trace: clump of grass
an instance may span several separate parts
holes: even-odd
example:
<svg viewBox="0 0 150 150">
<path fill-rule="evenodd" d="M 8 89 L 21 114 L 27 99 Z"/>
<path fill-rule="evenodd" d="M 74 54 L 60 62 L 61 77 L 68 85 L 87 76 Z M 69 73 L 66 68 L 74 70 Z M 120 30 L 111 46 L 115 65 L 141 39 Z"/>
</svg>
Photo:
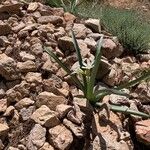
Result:
<svg viewBox="0 0 150 150">
<path fill-rule="evenodd" d="M 112 94 L 113 93 L 119 95 L 127 96 L 130 97 L 130 95 L 121 91 L 124 88 L 128 88 L 140 82 L 140 81 L 150 79 L 150 70 L 147 71 L 142 75 L 138 78 L 125 84 L 118 87 L 110 88 L 106 88 L 101 90 L 97 88 L 96 87 L 96 77 L 97 73 L 101 60 L 101 47 L 103 42 L 103 38 L 102 36 L 98 43 L 99 44 L 97 44 L 95 57 L 93 61 L 83 59 L 81 55 L 81 51 L 78 44 L 73 31 L 72 30 L 72 35 L 74 46 L 75 47 L 78 59 L 79 67 L 78 69 L 72 72 L 50 49 L 46 48 L 45 49 L 45 50 L 67 73 L 67 74 L 71 76 L 72 79 L 78 87 L 78 88 L 82 90 L 84 94 L 84 96 L 95 108 L 96 106 L 100 107 L 104 104 L 102 102 L 101 104 L 101 99 L 106 95 Z M 121 106 L 111 105 L 109 106 L 110 110 L 118 112 L 122 112 L 126 114 L 131 114 L 138 115 L 143 117 L 150 118 L 150 115 L 140 112 L 132 110 L 126 106 Z M 79 74 L 81 78 L 78 78 Z"/>
<path fill-rule="evenodd" d="M 115 36 L 117 36 L 121 44 L 122 44 L 126 51 L 134 55 L 136 55 L 142 53 L 147 53 L 147 52 L 150 48 L 150 24 L 149 24 L 144 20 L 142 20 L 140 16 L 136 11 L 124 9 L 115 8 L 110 6 L 102 6 L 102 5 L 87 1 L 88 2 L 84 3 L 78 7 L 78 14 L 85 17 L 95 18 L 100 19 L 102 24 L 104 27 L 104 29 L 111 33 Z"/>
<path fill-rule="evenodd" d="M 110 7 L 103 8 L 103 9 L 101 17 L 102 22 L 105 28 L 106 29 L 114 35 L 116 35 L 121 43 L 127 51 L 135 55 L 142 53 L 146 53 L 150 48 L 150 44 L 149 46 L 150 40 L 150 26 L 148 23 L 144 22 L 142 22 L 135 12 L 130 10 L 122 10 Z"/>
</svg>

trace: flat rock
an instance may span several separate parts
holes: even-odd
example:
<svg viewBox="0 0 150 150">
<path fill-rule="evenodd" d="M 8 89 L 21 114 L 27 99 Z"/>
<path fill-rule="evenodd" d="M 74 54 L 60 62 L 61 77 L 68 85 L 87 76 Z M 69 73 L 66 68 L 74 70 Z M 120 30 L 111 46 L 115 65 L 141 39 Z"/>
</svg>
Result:
<svg viewBox="0 0 150 150">
<path fill-rule="evenodd" d="M 59 104 L 61 105 L 57 105 L 56 110 L 58 113 L 60 118 L 61 118 L 65 117 L 68 112 L 73 109 L 72 106 L 67 105 L 63 104 Z"/>
<path fill-rule="evenodd" d="M 36 105 L 39 107 L 43 105 L 45 105 L 50 108 L 50 109 L 55 111 L 56 110 L 56 106 L 60 104 L 66 104 L 67 103 L 67 99 L 66 98 L 62 96 L 58 96 L 52 93 L 48 92 L 43 92 L 41 93 L 37 96 Z"/>
<path fill-rule="evenodd" d="M 35 62 L 34 62 L 30 60 L 23 62 L 19 62 L 17 63 L 17 67 L 20 72 L 29 72 L 36 71 L 36 66 Z"/>
<path fill-rule="evenodd" d="M 7 99 L 0 99 L 0 113 L 2 112 L 6 112 L 5 111 L 7 108 Z"/>
<path fill-rule="evenodd" d="M 2 76 L 7 80 L 15 80 L 19 78 L 19 75 L 17 71 L 16 70 L 16 62 L 12 58 L 7 56 L 7 55 L 3 53 L 4 54 L 0 54 L 0 75 Z"/>
<path fill-rule="evenodd" d="M 47 106 L 43 105 L 32 114 L 31 119 L 35 121 L 35 122 L 45 126 L 46 127 L 53 127 L 59 124 L 60 122 L 58 118 L 57 119 L 57 115 L 56 112 L 53 111 L 48 108 Z"/>
<path fill-rule="evenodd" d="M 37 2 L 31 2 L 28 6 L 27 11 L 30 12 L 34 12 L 38 7 L 39 6 Z"/>
<path fill-rule="evenodd" d="M 64 125 L 73 132 L 76 137 L 80 138 L 84 137 L 85 132 L 84 125 L 83 124 L 79 125 L 77 125 L 66 119 L 64 119 L 63 122 Z"/>
<path fill-rule="evenodd" d="M 28 72 L 26 76 L 25 75 L 25 80 L 30 83 L 41 83 L 42 82 L 42 78 L 41 73 L 35 72 Z"/>
<path fill-rule="evenodd" d="M 35 125 L 31 131 L 30 132 L 29 136 L 27 138 L 27 142 L 26 147 L 30 150 L 37 150 L 43 146 L 45 142 L 46 138 L 45 135 L 46 137 L 46 129 L 41 126 L 42 125 L 36 124 Z"/>
<path fill-rule="evenodd" d="M 101 31 L 100 20 L 98 19 L 93 19 L 91 18 L 85 21 L 85 25 L 95 32 L 100 33 Z"/>
<path fill-rule="evenodd" d="M 68 130 L 65 126 L 61 125 L 58 125 L 54 127 L 49 130 L 49 139 L 50 143 L 53 143 L 53 146 L 58 149 L 60 150 L 64 150 L 69 149 L 69 148 L 73 141 L 73 137 L 71 131 Z"/>
<path fill-rule="evenodd" d="M 63 23 L 63 19 L 61 17 L 57 16 L 42 16 L 38 19 L 38 23 L 42 24 L 46 24 L 51 23 L 55 25 L 58 24 L 62 24 Z"/>
<path fill-rule="evenodd" d="M 147 145 L 150 145 L 150 119 L 146 120 L 145 120 L 137 122 L 136 123 L 135 125 L 136 135 L 139 141 Z"/>
</svg>

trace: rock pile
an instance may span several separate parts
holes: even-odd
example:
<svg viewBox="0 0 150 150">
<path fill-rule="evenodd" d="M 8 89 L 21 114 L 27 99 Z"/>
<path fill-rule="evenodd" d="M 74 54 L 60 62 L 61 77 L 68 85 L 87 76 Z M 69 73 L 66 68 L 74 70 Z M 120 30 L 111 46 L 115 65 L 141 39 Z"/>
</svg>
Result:
<svg viewBox="0 0 150 150">
<path fill-rule="evenodd" d="M 51 48 L 70 68 L 77 60 L 73 43 L 71 38 L 70 29 L 73 29 L 78 40 L 81 51 L 83 57 L 91 58 L 95 52 L 95 47 L 102 34 L 101 27 L 99 21 L 95 19 L 90 19 L 83 22 L 79 20 L 73 15 L 64 11 L 62 8 L 52 8 L 37 2 L 30 3 L 20 2 L 13 0 L 6 0 L 1 3 L 0 8 L 0 114 L 0 149 L 17 150 L 52 150 L 57 149 L 61 150 L 72 149 L 76 150 L 76 146 L 84 146 L 79 142 L 85 140 L 88 132 L 86 129 L 91 120 L 90 116 L 92 111 L 89 104 L 88 108 L 80 99 L 73 100 L 72 96 L 76 96 L 80 93 L 66 77 L 66 73 L 44 52 L 44 46 Z M 109 85 L 117 85 L 120 81 L 114 84 L 114 78 L 116 78 L 116 73 L 111 62 L 115 57 L 119 57 L 123 52 L 123 48 L 114 37 L 105 35 L 102 49 L 103 57 L 101 66 L 104 71 L 102 75 L 98 74 L 96 78 L 101 79 Z M 91 110 L 91 112 L 86 120 L 87 114 Z M 119 150 L 122 144 L 117 144 Z M 126 146 L 127 142 L 123 142 Z M 115 140 L 118 141 L 117 137 Z M 129 141 L 129 139 L 124 141 Z"/>
</svg>

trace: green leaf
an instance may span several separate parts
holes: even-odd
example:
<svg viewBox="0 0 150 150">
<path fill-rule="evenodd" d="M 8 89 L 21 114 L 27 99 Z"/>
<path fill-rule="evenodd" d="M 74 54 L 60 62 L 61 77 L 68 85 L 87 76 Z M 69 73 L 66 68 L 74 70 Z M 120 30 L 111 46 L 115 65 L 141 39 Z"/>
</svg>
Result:
<svg viewBox="0 0 150 150">
<path fill-rule="evenodd" d="M 109 104 L 110 111 L 111 110 L 115 112 L 118 112 L 126 114 L 135 115 L 140 116 L 146 118 L 150 118 L 150 115 L 147 114 L 139 111 L 131 110 L 129 107 L 125 106 L 120 106 Z M 96 103 L 96 106 L 101 107 L 103 104 L 104 103 Z"/>
<path fill-rule="evenodd" d="M 99 69 L 99 67 L 101 60 L 101 48 L 103 40 L 103 36 L 102 36 L 99 41 L 97 45 L 96 52 L 96 56 L 95 57 L 93 66 L 94 66 L 92 69 L 90 82 L 91 86 L 92 91 L 94 88 L 95 81 L 98 69 Z"/>
<path fill-rule="evenodd" d="M 102 98 L 107 95 L 114 94 L 123 96 L 130 97 L 130 95 L 121 91 L 114 89 L 109 88 L 105 89 L 96 91 L 95 95 L 96 93 L 96 98 L 98 101 L 101 97 Z"/>
<path fill-rule="evenodd" d="M 150 71 L 148 71 L 145 73 L 140 77 L 136 79 L 131 81 L 119 86 L 119 87 L 116 88 L 116 90 L 119 90 L 124 88 L 128 88 L 133 86 L 137 84 L 143 80 L 146 80 L 150 78 Z"/>
<path fill-rule="evenodd" d="M 83 65 L 84 67 L 82 57 L 80 51 L 81 51 L 78 44 L 74 33 L 73 30 L 71 30 L 73 42 L 77 55 L 80 67 L 82 70 Z"/>
<path fill-rule="evenodd" d="M 61 67 L 65 70 L 63 71 L 67 71 L 65 72 L 70 75 L 73 80 L 81 90 L 84 90 L 83 86 L 81 82 L 79 80 L 75 75 L 76 74 L 72 74 L 72 73 L 68 67 L 52 52 L 50 51 L 52 50 L 50 50 L 46 47 L 43 49 L 57 62 L 60 66 Z"/>
</svg>

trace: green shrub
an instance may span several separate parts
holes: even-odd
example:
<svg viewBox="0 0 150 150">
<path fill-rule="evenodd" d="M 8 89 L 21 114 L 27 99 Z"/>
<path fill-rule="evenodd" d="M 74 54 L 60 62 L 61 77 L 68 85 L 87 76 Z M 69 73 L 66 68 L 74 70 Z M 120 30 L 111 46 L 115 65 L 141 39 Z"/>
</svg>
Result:
<svg viewBox="0 0 150 150">
<path fill-rule="evenodd" d="M 100 107 L 104 104 L 100 102 L 102 98 L 106 95 L 112 94 L 112 93 L 116 94 L 130 97 L 130 95 L 121 91 L 124 88 L 128 88 L 138 83 L 143 80 L 146 80 L 150 78 L 150 70 L 147 71 L 142 75 L 136 79 L 118 87 L 101 89 L 98 89 L 95 84 L 96 80 L 96 76 L 101 60 L 101 46 L 103 41 L 103 37 L 102 36 L 98 43 L 96 48 L 96 52 L 94 60 L 91 63 L 91 61 L 87 59 L 86 61 L 82 58 L 81 53 L 81 51 L 78 44 L 73 31 L 72 30 L 72 35 L 74 46 L 75 47 L 78 59 L 79 66 L 77 70 L 75 70 L 72 72 L 61 60 L 49 49 L 45 47 L 45 51 L 62 67 L 67 74 L 71 76 L 72 80 L 74 81 L 78 88 L 82 90 L 84 94 L 84 96 L 93 106 L 97 106 Z M 150 115 L 140 112 L 135 111 L 130 109 L 126 106 L 122 106 L 110 105 L 109 108 L 113 111 L 122 112 L 126 114 L 131 114 L 138 115 L 143 117 L 150 118 Z M 81 78 L 77 78 L 80 74 Z"/>
</svg>

